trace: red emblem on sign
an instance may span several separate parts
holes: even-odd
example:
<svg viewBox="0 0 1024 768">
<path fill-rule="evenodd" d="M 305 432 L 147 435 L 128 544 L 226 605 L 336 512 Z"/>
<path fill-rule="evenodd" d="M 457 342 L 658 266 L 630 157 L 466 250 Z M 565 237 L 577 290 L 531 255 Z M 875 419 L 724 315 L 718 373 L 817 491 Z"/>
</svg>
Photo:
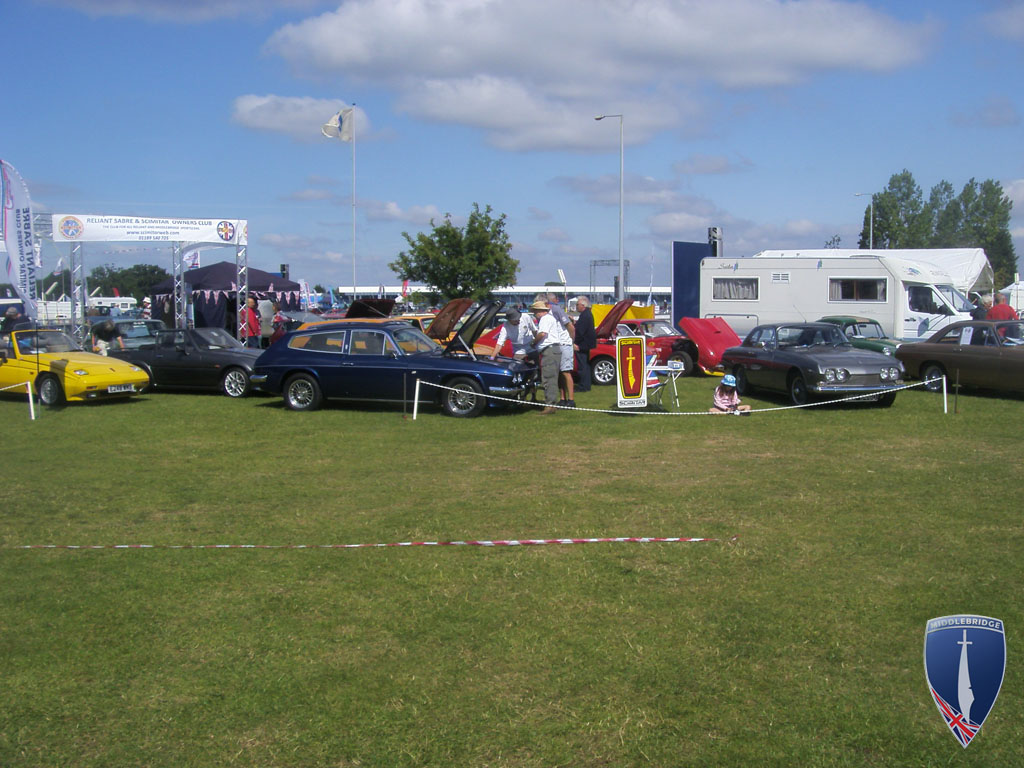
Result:
<svg viewBox="0 0 1024 768">
<path fill-rule="evenodd" d="M 643 391 L 644 381 L 644 365 L 645 339 L 640 337 L 619 340 L 618 370 L 622 394 L 626 397 L 639 397 Z"/>
</svg>

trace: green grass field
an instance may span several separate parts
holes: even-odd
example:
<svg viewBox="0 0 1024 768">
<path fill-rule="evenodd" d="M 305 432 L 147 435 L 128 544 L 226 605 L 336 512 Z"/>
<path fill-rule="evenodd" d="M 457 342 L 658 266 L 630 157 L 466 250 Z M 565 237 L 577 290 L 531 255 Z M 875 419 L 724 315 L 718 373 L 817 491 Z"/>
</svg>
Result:
<svg viewBox="0 0 1024 768">
<path fill-rule="evenodd" d="M 0 766 L 1011 766 L 1024 764 L 1024 689 L 1019 672 L 1024 556 L 1020 502 L 1023 400 L 963 394 L 957 414 L 942 415 L 941 398 L 911 389 L 890 409 L 846 406 L 728 418 L 489 412 L 476 420 L 455 420 L 428 409 L 415 423 L 397 410 L 337 406 L 301 415 L 264 396 L 238 401 L 202 394 L 148 394 L 131 401 L 46 411 L 32 423 L 25 399 L 0 399 L 5 490 L 0 546 Z M 927 692 L 921 655 L 927 618 L 961 612 L 1001 617 L 1007 627 L 1008 665 L 1000 698 L 975 742 L 965 752 L 948 732 Z M 724 540 L 706 543 L 556 545 L 514 548 L 24 550 L 34 544 L 325 544 L 606 536 L 697 536 Z M 706 409 L 715 379 L 682 380 L 683 410 Z M 602 387 L 576 400 L 585 407 L 608 407 L 615 393 Z M 783 403 L 751 397 L 755 409 Z"/>
</svg>

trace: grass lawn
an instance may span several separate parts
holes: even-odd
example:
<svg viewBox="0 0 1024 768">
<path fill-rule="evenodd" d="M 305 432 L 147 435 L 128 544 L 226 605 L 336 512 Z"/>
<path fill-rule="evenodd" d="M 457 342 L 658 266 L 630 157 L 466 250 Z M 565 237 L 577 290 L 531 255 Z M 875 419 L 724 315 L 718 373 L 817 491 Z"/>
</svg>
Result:
<svg viewBox="0 0 1024 768">
<path fill-rule="evenodd" d="M 339 406 L 301 415 L 264 396 L 239 401 L 203 394 L 148 394 L 131 401 L 45 411 L 32 423 L 24 398 L 0 398 L 5 489 L 0 544 L 0 766 L 847 766 L 1024 765 L 1024 691 L 1019 670 L 1024 554 L 1020 503 L 1022 399 L 961 395 L 958 414 L 942 415 L 941 398 L 915 389 L 899 395 L 893 408 L 835 407 L 730 418 L 488 412 L 476 420 L 456 420 L 427 409 L 415 423 L 397 410 Z M 921 658 L 926 619 L 961 612 L 1001 617 L 1007 627 L 1008 663 L 1002 693 L 980 734 L 965 752 L 947 731 L 927 691 Z M 723 539 L 709 543 L 555 545 L 511 548 L 24 550 L 30 544 L 325 544 L 607 536 L 697 536 Z M 681 380 L 683 411 L 707 408 L 716 379 Z M 600 387 L 576 400 L 583 407 L 609 407 L 615 392 Z M 748 398 L 755 408 L 781 405 L 780 400 Z"/>
</svg>

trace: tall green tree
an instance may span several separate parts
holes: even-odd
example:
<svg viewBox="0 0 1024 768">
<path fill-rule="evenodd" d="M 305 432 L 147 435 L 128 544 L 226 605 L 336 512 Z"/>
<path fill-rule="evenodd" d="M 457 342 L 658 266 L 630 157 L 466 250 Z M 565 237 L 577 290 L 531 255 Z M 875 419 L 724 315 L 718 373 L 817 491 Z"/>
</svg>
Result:
<svg viewBox="0 0 1024 768">
<path fill-rule="evenodd" d="M 443 299 L 466 297 L 477 300 L 485 298 L 496 288 L 515 284 L 519 262 L 511 256 L 511 243 L 505 229 L 506 215 L 493 217 L 490 205 L 483 212 L 475 202 L 464 228 L 459 228 L 452 223 L 450 214 L 446 215 L 442 223 L 437 224 L 431 219 L 431 233 L 418 233 L 415 238 L 403 232 L 410 249 L 401 253 L 389 266 L 401 279 L 421 281 L 434 288 Z"/>
<path fill-rule="evenodd" d="M 997 181 L 987 180 L 980 183 L 972 178 L 957 195 L 952 184 L 944 179 L 933 187 L 926 203 L 911 173 L 906 169 L 891 177 L 886 189 L 874 195 L 874 244 L 876 248 L 942 248 L 975 247 L 984 249 L 993 268 L 996 287 L 1011 283 L 1016 269 L 1016 256 L 1009 227 L 1012 204 Z M 865 212 L 859 247 L 867 249 L 870 235 L 870 206 Z"/>
<path fill-rule="evenodd" d="M 90 292 L 99 286 L 101 295 L 113 296 L 115 287 L 122 296 L 132 296 L 140 300 L 150 293 L 152 286 L 168 278 L 170 274 L 164 269 L 155 265 L 140 264 L 125 268 L 118 268 L 111 265 L 103 265 L 92 269 L 87 280 Z"/>
</svg>

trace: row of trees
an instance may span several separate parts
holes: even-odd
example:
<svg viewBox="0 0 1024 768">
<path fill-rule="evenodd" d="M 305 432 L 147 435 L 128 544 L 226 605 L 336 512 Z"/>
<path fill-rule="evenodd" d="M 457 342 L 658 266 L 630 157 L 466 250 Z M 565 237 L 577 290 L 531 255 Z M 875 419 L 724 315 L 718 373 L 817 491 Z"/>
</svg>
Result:
<svg viewBox="0 0 1024 768">
<path fill-rule="evenodd" d="M 988 180 L 979 183 L 972 178 L 957 195 L 952 184 L 944 179 L 933 187 L 927 200 L 908 169 L 891 176 L 887 188 L 872 195 L 874 209 L 873 240 L 875 249 L 976 247 L 984 249 L 994 270 L 996 287 L 1001 287 L 1013 282 L 1016 265 L 1016 256 L 1009 228 L 1012 203 L 998 181 Z M 868 248 L 871 235 L 871 205 L 865 210 L 858 248 Z"/>
<path fill-rule="evenodd" d="M 139 264 L 124 268 L 117 268 L 110 264 L 93 268 L 86 279 L 90 293 L 97 292 L 98 295 L 109 296 L 115 295 L 115 291 L 122 296 L 131 296 L 140 301 L 149 294 L 151 287 L 171 276 L 166 270 L 157 266 L 145 264 Z M 71 284 L 70 270 L 65 269 L 60 273 L 48 275 L 37 281 L 38 296 L 47 293 L 47 298 L 53 298 L 68 290 Z"/>
</svg>

